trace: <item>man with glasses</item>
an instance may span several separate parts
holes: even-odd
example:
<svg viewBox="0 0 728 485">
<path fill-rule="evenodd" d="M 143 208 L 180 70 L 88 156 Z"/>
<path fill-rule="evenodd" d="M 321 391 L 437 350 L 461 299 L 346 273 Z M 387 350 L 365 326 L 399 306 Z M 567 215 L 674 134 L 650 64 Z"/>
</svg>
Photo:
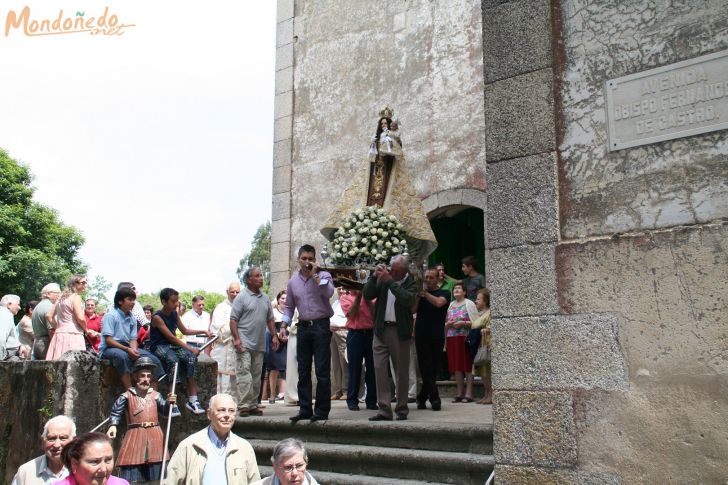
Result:
<svg viewBox="0 0 728 485">
<path fill-rule="evenodd" d="M 307 453 L 303 444 L 300 440 L 293 438 L 289 438 L 283 440 L 276 444 L 271 459 L 274 471 L 274 475 L 254 483 L 253 485 L 318 485 L 318 483 L 307 470 L 308 462 L 308 458 Z"/>
<path fill-rule="evenodd" d="M 50 320 L 48 316 L 61 294 L 60 286 L 56 283 L 49 283 L 44 286 L 41 291 L 41 301 L 35 306 L 31 320 L 34 334 L 33 353 L 34 360 L 45 360 L 53 330 Z"/>
<path fill-rule="evenodd" d="M 217 377 L 217 392 L 235 395 L 236 389 L 236 360 L 231 331 L 229 323 L 233 302 L 241 290 L 241 284 L 235 281 L 229 284 L 226 291 L 227 298 L 217 305 L 213 311 L 209 331 L 214 336 L 219 336 L 218 340 L 205 350 L 218 364 Z"/>
<path fill-rule="evenodd" d="M 259 480 L 260 476 L 254 450 L 248 441 L 231 432 L 237 413 L 237 405 L 235 399 L 227 394 L 217 394 L 210 399 L 207 415 L 210 422 L 209 426 L 183 440 L 176 449 L 169 463 L 166 485 L 197 484 L 223 484 L 248 485 Z"/>
</svg>

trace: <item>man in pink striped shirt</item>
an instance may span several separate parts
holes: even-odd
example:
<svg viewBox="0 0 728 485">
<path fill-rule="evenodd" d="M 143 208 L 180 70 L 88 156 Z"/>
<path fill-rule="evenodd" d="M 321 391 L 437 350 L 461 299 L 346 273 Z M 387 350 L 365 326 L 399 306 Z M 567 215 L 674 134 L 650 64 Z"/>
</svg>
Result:
<svg viewBox="0 0 728 485">
<path fill-rule="evenodd" d="M 347 352 L 349 364 L 349 373 L 347 405 L 350 410 L 359 411 L 358 399 L 362 368 L 362 359 L 365 363 L 366 408 L 372 410 L 378 410 L 373 354 L 373 319 L 372 302 L 363 298 L 361 291 L 353 290 L 346 290 L 340 297 L 341 307 L 347 317 L 346 326 L 348 330 L 347 341 Z"/>
</svg>

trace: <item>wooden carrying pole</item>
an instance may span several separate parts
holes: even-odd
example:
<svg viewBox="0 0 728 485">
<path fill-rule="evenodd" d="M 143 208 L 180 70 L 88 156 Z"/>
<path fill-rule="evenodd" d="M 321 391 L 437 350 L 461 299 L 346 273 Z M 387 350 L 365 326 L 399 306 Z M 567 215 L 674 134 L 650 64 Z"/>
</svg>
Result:
<svg viewBox="0 0 728 485">
<path fill-rule="evenodd" d="M 164 483 L 163 481 L 165 476 L 166 462 L 166 456 L 168 451 L 169 439 L 171 429 L 172 413 L 172 407 L 170 406 L 168 410 L 168 419 L 165 437 L 163 456 L 163 458 L 160 476 L 160 484 Z M 175 394 L 176 381 L 177 377 L 178 367 L 178 363 L 175 363 L 173 374 L 173 381 L 170 394 Z"/>
</svg>

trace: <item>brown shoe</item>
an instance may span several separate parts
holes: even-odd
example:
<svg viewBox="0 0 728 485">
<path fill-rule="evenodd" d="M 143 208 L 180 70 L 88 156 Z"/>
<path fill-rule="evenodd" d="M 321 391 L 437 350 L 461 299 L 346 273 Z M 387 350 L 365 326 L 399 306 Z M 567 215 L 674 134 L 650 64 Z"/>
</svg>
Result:
<svg viewBox="0 0 728 485">
<path fill-rule="evenodd" d="M 257 416 L 261 416 L 263 415 L 263 411 L 260 409 L 256 407 L 257 408 L 252 408 L 248 410 L 249 414 L 252 415 Z"/>
<path fill-rule="evenodd" d="M 248 417 L 250 414 L 249 410 L 245 409 L 241 409 L 243 410 L 239 410 L 238 415 L 240 417 Z"/>
<path fill-rule="evenodd" d="M 340 400 L 343 395 L 343 393 L 338 392 L 331 396 L 331 400 Z"/>
</svg>

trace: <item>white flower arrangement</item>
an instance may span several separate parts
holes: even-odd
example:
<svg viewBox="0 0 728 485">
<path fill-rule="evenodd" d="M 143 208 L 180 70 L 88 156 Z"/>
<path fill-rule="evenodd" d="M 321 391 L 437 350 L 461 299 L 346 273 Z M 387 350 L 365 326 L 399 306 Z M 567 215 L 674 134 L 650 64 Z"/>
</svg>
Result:
<svg viewBox="0 0 728 485">
<path fill-rule="evenodd" d="M 352 213 L 336 231 L 332 240 L 333 246 L 332 263 L 336 265 L 348 266 L 365 265 L 374 265 L 380 263 L 388 263 L 392 256 L 403 252 L 405 245 L 405 236 L 402 225 L 395 216 L 387 213 L 384 209 L 373 206 L 369 206 L 358 209 Z"/>
</svg>

